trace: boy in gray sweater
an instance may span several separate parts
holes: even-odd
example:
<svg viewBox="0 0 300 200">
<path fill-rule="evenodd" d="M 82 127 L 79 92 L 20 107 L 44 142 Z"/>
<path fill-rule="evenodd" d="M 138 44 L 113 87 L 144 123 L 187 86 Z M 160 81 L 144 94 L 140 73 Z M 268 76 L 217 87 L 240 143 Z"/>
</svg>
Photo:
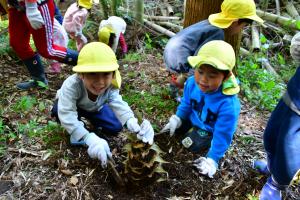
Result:
<svg viewBox="0 0 300 200">
<path fill-rule="evenodd" d="M 103 43 L 97 42 L 93 42 L 88 44 L 79 52 L 78 63 L 72 70 L 78 73 L 67 78 L 64 82 L 61 88 L 57 93 L 57 97 L 58 101 L 54 104 L 51 115 L 57 117 L 62 125 L 70 135 L 71 144 L 86 144 L 88 147 L 88 153 L 91 158 L 96 158 L 100 160 L 102 167 L 106 167 L 107 161 L 112 155 L 107 141 L 99 137 L 94 133 L 90 132 L 84 127 L 84 123 L 79 118 L 84 117 L 90 121 L 95 128 L 101 128 L 101 131 L 110 134 L 116 134 L 122 130 L 123 125 L 126 125 L 129 131 L 137 133 L 137 138 L 151 145 L 153 142 L 154 132 L 149 120 L 144 120 L 140 127 L 132 111 L 126 102 L 122 100 L 119 90 L 121 83 L 121 77 L 118 70 L 119 66 L 114 53 L 110 47 Z"/>
</svg>

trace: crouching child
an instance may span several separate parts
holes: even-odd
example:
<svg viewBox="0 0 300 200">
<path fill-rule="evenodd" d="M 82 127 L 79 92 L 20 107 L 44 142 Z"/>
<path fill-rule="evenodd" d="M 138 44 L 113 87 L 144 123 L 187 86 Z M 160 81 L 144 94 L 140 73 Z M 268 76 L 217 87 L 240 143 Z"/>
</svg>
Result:
<svg viewBox="0 0 300 200">
<path fill-rule="evenodd" d="M 218 167 L 218 162 L 224 155 L 228 149 L 232 141 L 237 124 L 240 111 L 240 103 L 237 94 L 239 91 L 239 87 L 231 71 L 235 65 L 235 54 L 231 45 L 221 40 L 213 40 L 203 45 L 196 56 L 188 56 L 188 63 L 194 68 L 194 75 L 189 78 L 185 85 L 182 100 L 177 109 L 176 115 L 171 116 L 167 125 L 163 128 L 161 132 L 169 132 L 171 136 L 174 134 L 185 134 L 182 144 L 192 152 L 198 153 L 202 150 L 209 148 L 207 155 L 199 158 L 194 161 L 194 165 L 200 173 L 212 178 Z"/>
<path fill-rule="evenodd" d="M 121 77 L 118 70 L 119 66 L 115 55 L 111 48 L 103 43 L 97 42 L 93 42 L 84 46 L 80 52 L 77 66 L 73 67 L 73 71 L 78 73 L 72 75 L 65 80 L 62 86 L 58 91 L 56 96 L 57 100 L 52 109 L 52 116 L 57 117 L 62 125 L 70 135 L 70 142 L 74 145 L 88 145 L 88 153 L 91 158 L 96 158 L 100 160 L 102 167 L 106 167 L 107 163 L 107 159 L 112 157 L 107 141 L 101 138 L 94 133 L 86 129 L 80 117 L 88 119 L 95 128 L 100 128 L 102 132 L 115 135 L 122 130 L 122 126 L 126 125 L 129 131 L 137 133 L 137 138 L 146 143 L 153 144 L 154 131 L 150 123 L 147 119 L 140 126 L 133 112 L 125 101 L 123 101 L 119 91 L 121 84 Z"/>
</svg>

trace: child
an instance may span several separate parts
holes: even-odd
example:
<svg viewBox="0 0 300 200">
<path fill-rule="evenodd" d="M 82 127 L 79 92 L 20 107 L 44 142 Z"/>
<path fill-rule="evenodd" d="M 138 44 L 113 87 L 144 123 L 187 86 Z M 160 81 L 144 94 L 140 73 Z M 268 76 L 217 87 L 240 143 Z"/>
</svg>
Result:
<svg viewBox="0 0 300 200">
<path fill-rule="evenodd" d="M 68 36 L 64 28 L 63 27 L 55 17 L 53 27 L 53 43 L 56 45 L 62 46 L 67 48 L 68 42 L 69 41 Z M 49 68 L 50 73 L 60 73 L 61 69 L 61 63 L 55 60 L 49 60 L 50 66 L 50 70 Z"/>
<path fill-rule="evenodd" d="M 263 24 L 263 20 L 256 15 L 256 8 L 253 0 L 224 0 L 221 6 L 221 12 L 209 16 L 208 20 L 201 21 L 182 30 L 169 40 L 164 51 L 164 61 L 168 70 L 172 72 L 181 73 L 185 74 L 176 79 L 173 74 L 171 82 L 171 89 L 174 90 L 182 88 L 188 73 L 192 75 L 194 70 L 190 71 L 191 67 L 186 60 L 188 56 L 198 55 L 197 54 L 202 45 L 211 40 L 224 40 L 224 32 L 226 28 L 231 35 L 238 34 L 246 25 L 251 24 L 253 20 Z M 176 97 L 177 93 L 173 91 L 173 96 Z"/>
<path fill-rule="evenodd" d="M 24 90 L 48 84 L 44 70 L 39 54 L 48 59 L 53 59 L 66 64 L 75 65 L 77 62 L 78 52 L 53 44 L 53 25 L 55 5 L 53 0 L 12 0 L 8 2 L 10 7 L 8 10 L 10 45 L 25 64 L 33 80 L 31 80 L 17 84 L 17 88 Z M 31 34 L 38 53 L 33 51 L 29 43 L 30 39 Z M 39 82 L 45 83 L 41 85 Z"/>
<path fill-rule="evenodd" d="M 123 101 L 119 93 L 119 89 L 121 84 L 121 77 L 118 70 L 119 66 L 114 53 L 108 45 L 98 42 L 93 42 L 84 46 L 79 54 L 78 63 L 72 70 L 78 73 L 71 76 L 65 80 L 61 88 L 57 93 L 58 100 L 54 105 L 52 111 L 52 116 L 56 116 L 60 121 L 63 127 L 67 130 L 70 135 L 71 144 L 86 144 L 88 147 L 88 153 L 91 158 L 98 158 L 101 162 L 102 166 L 105 167 L 108 159 L 112 156 L 106 140 L 99 138 L 95 133 L 91 133 L 84 127 L 84 123 L 78 118 L 83 117 L 89 120 L 97 128 L 101 128 L 101 131 L 110 134 L 116 134 L 121 131 L 122 127 L 125 123 L 130 132 L 137 133 L 137 137 L 146 143 L 152 144 L 154 135 L 153 128 L 148 120 L 144 120 L 140 127 L 132 111 L 126 102 Z"/>
<path fill-rule="evenodd" d="M 87 38 L 83 35 L 82 30 L 85 24 L 90 10 L 92 6 L 92 1 L 90 0 L 79 0 L 75 3 L 71 4 L 69 8 L 67 10 L 64 16 L 63 22 L 63 26 L 72 39 L 75 39 L 77 47 L 77 50 L 80 51 L 83 46 L 87 43 Z"/>
<path fill-rule="evenodd" d="M 300 172 L 300 97 L 300 70 L 299 66 L 294 75 L 288 83 L 286 92 L 272 113 L 265 130 L 263 139 L 264 141 L 264 146 L 267 153 L 267 161 L 254 161 L 254 167 L 262 172 L 270 175 L 260 194 L 260 200 L 281 200 L 281 193 L 288 185 L 292 184 L 293 180 L 299 180 Z M 290 52 L 294 60 L 300 62 L 300 33 L 297 33 L 293 38 L 291 42 Z"/>
<path fill-rule="evenodd" d="M 171 136 L 175 133 L 186 134 L 185 138 L 182 140 L 182 144 L 192 152 L 198 152 L 203 149 L 210 147 L 206 157 L 201 157 L 194 161 L 194 166 L 196 166 L 200 173 L 208 176 L 212 178 L 216 171 L 218 166 L 218 161 L 223 157 L 230 145 L 236 128 L 240 111 L 240 103 L 237 94 L 239 91 L 239 86 L 230 81 L 233 75 L 231 72 L 235 64 L 235 53 L 231 45 L 221 40 L 214 40 L 203 45 L 196 56 L 188 56 L 188 63 L 194 68 L 194 76 L 190 77 L 185 83 L 183 97 L 181 102 L 177 109 L 176 115 L 172 115 L 168 123 L 161 132 L 169 131 Z"/>
<path fill-rule="evenodd" d="M 99 41 L 104 43 L 108 45 L 112 48 L 114 52 L 116 52 L 119 41 L 122 50 L 122 54 L 125 55 L 127 52 L 127 45 L 123 34 L 125 33 L 126 28 L 127 24 L 126 23 L 122 18 L 114 16 L 110 16 L 107 20 L 102 20 L 100 24 L 98 33 Z"/>
</svg>

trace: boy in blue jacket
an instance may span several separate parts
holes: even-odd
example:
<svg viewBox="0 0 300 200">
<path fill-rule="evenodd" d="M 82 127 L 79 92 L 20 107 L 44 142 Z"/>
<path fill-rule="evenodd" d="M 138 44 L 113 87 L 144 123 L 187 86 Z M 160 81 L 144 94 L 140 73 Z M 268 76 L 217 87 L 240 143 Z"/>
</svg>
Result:
<svg viewBox="0 0 300 200">
<path fill-rule="evenodd" d="M 262 189 L 260 196 L 260 200 L 278 200 L 282 199 L 281 192 L 286 189 L 288 185 L 292 184 L 294 181 L 299 182 L 300 178 L 300 86 L 300 69 L 299 66 L 294 75 L 288 83 L 287 90 L 272 113 L 265 130 L 263 139 L 264 141 L 264 146 L 267 153 L 267 162 L 260 160 L 254 162 L 254 167 L 261 172 L 269 175 L 267 182 Z M 293 38 L 291 42 L 290 52 L 294 60 L 300 63 L 300 33 L 297 33 Z"/>
<path fill-rule="evenodd" d="M 230 145 L 236 128 L 240 111 L 240 103 L 237 94 L 239 91 L 239 87 L 236 83 L 232 81 L 233 75 L 231 72 L 235 64 L 235 53 L 231 45 L 221 40 L 214 40 L 203 45 L 196 56 L 188 56 L 188 63 L 194 68 L 194 75 L 188 79 L 184 87 L 183 99 L 177 109 L 176 115 L 172 115 L 168 123 L 161 132 L 169 132 L 171 136 L 175 133 L 186 135 L 182 142 L 185 147 L 194 152 L 198 152 L 203 149 L 209 148 L 207 155 L 194 161 L 194 167 L 195 165 L 200 173 L 212 177 L 216 172 L 218 165 L 218 161 L 223 157 Z"/>
<path fill-rule="evenodd" d="M 193 70 L 190 71 L 191 67 L 187 61 L 187 57 L 197 55 L 198 52 L 202 45 L 209 41 L 216 40 L 224 40 L 225 36 L 224 33 L 226 29 L 230 35 L 235 35 L 240 33 L 243 28 L 254 21 L 259 23 L 263 23 L 263 20 L 256 15 L 256 6 L 254 0 L 224 0 L 221 6 L 221 12 L 209 16 L 208 20 L 204 20 L 194 24 L 182 30 L 169 40 L 164 51 L 164 61 L 168 70 L 176 73 L 180 73 L 182 74 L 175 79 L 174 75 L 171 81 L 171 88 L 174 98 L 176 95 L 176 88 L 182 88 L 188 73 L 189 75 L 193 74 Z"/>
</svg>

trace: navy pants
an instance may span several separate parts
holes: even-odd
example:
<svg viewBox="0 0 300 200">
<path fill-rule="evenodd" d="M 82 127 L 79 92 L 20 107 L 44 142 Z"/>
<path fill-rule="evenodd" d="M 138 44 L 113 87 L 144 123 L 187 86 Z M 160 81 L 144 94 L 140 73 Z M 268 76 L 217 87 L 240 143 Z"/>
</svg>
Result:
<svg viewBox="0 0 300 200">
<path fill-rule="evenodd" d="M 264 144 L 268 157 L 270 171 L 272 175 L 275 179 L 278 184 L 283 185 L 289 185 L 293 178 L 300 168 L 300 116 L 293 112 L 281 99 L 280 101 L 272 113 L 264 133 Z"/>
<path fill-rule="evenodd" d="M 119 133 L 122 129 L 122 125 L 115 115 L 111 108 L 106 104 L 102 107 L 102 109 L 97 112 L 88 112 L 79 108 L 77 109 L 78 113 L 78 115 L 79 121 L 81 117 L 83 117 L 89 120 L 94 127 L 98 129 L 101 129 L 102 132 L 115 135 Z M 55 101 L 55 102 L 51 111 L 51 116 L 56 118 L 59 122 L 57 107 L 58 109 L 58 101 Z"/>
</svg>

